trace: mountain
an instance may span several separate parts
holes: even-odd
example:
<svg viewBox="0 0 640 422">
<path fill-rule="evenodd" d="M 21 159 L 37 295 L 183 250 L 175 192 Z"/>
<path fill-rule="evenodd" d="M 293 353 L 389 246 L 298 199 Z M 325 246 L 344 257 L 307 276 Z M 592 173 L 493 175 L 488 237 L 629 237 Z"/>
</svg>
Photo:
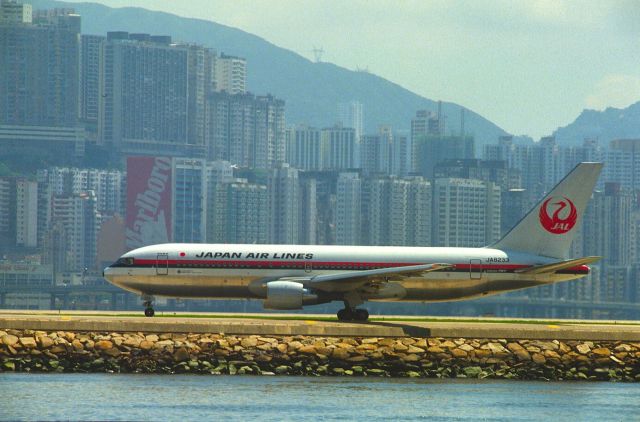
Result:
<svg viewBox="0 0 640 422">
<path fill-rule="evenodd" d="M 580 145 L 584 139 L 598 139 L 601 145 L 607 145 L 610 140 L 624 138 L 640 138 L 640 101 L 623 109 L 614 108 L 610 107 L 602 111 L 590 110 L 585 110 L 577 117 L 575 121 L 568 125 L 557 129 L 553 134 L 558 142 L 563 145 Z"/>
<path fill-rule="evenodd" d="M 93 3 L 71 3 L 49 0 L 32 0 L 33 9 L 43 9 L 61 7 L 74 8 L 82 18 L 82 32 L 86 34 L 106 35 L 106 31 L 118 31 L 139 32 L 160 35 L 171 35 L 174 40 L 198 43 L 227 54 L 247 58 L 248 86 L 250 91 L 257 94 L 272 94 L 286 101 L 287 124 L 304 123 L 319 127 L 334 125 L 337 118 L 337 103 L 355 100 L 363 103 L 365 130 L 368 134 L 376 131 L 378 125 L 389 124 L 396 130 L 409 131 L 411 119 L 419 108 L 437 111 L 437 102 L 418 95 L 388 80 L 366 72 L 348 70 L 330 63 L 315 63 L 291 51 L 278 47 L 259 37 L 237 29 L 205 20 L 179 17 L 175 15 L 138 8 L 112 8 Z M 481 150 L 481 144 L 496 142 L 498 136 L 506 134 L 501 128 L 471 110 L 465 110 L 465 133 L 474 135 L 477 141 L 477 151 Z M 447 133 L 460 134 L 461 106 L 453 103 L 443 102 L 442 109 L 447 118 Z"/>
</svg>

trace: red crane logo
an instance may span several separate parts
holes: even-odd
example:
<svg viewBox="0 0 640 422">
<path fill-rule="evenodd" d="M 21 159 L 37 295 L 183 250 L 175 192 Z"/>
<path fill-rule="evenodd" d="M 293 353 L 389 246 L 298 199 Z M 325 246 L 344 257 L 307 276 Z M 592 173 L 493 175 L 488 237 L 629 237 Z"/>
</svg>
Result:
<svg viewBox="0 0 640 422">
<path fill-rule="evenodd" d="M 548 205 L 555 197 L 550 197 L 541 205 L 539 212 L 539 217 L 542 227 L 549 232 L 555 234 L 563 234 L 571 230 L 576 224 L 578 215 L 576 208 L 572 201 L 565 197 L 558 201 L 551 204 L 552 205 L 556 205 L 557 207 L 551 217 L 548 212 Z M 565 210 L 568 206 L 569 210 Z M 563 217 L 560 216 L 562 212 Z"/>
</svg>

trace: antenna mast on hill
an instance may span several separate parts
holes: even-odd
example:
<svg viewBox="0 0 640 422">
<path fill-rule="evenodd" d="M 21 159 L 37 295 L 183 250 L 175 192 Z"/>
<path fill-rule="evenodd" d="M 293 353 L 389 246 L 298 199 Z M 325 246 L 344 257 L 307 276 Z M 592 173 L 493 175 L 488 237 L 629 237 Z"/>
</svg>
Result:
<svg viewBox="0 0 640 422">
<path fill-rule="evenodd" d="M 324 52 L 324 50 L 322 47 L 318 47 L 320 48 L 314 46 L 312 50 L 315 60 L 316 63 L 321 62 L 322 56 Z"/>
</svg>

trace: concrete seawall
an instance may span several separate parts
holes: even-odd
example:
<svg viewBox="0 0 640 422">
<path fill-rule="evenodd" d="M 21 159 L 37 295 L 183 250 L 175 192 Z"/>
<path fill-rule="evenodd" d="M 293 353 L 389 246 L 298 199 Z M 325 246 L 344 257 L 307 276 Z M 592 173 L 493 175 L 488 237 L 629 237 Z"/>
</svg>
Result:
<svg viewBox="0 0 640 422">
<path fill-rule="evenodd" d="M 153 319 L 91 316 L 36 316 L 0 315 L 0 371 L 176 373 L 223 374 L 285 374 L 308 375 L 498 378 L 556 380 L 609 380 L 640 381 L 640 331 L 636 325 L 588 325 L 576 323 L 564 325 L 473 322 L 384 322 L 365 324 L 339 324 L 334 322 L 238 319 L 157 318 Z"/>
</svg>

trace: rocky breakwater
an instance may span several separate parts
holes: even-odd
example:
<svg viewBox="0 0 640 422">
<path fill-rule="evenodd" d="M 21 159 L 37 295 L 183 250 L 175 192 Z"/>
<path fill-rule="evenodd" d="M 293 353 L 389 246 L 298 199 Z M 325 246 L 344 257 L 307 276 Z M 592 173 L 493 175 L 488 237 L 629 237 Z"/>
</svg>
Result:
<svg viewBox="0 0 640 422">
<path fill-rule="evenodd" d="M 270 337 L 215 334 L 167 334 L 84 332 L 50 332 L 26 330 L 0 330 L 0 371 L 163 373 L 283 375 L 300 375 L 456 378 L 485 378 L 559 380 L 605 380 L 640 381 L 640 343 L 572 341 L 557 341 L 486 339 L 404 338 L 329 338 L 305 336 L 284 336 Z"/>
</svg>

